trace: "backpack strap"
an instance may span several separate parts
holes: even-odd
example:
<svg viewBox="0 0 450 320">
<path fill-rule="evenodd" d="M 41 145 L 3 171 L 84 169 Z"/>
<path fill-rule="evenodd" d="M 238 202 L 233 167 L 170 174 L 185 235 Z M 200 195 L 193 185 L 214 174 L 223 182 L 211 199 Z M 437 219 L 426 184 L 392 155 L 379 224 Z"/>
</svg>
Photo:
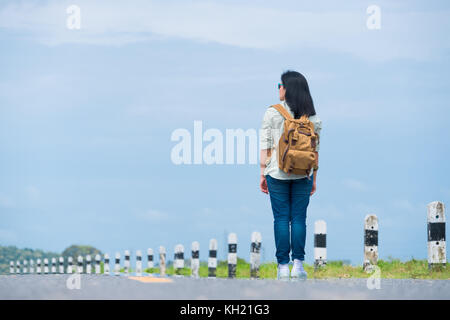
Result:
<svg viewBox="0 0 450 320">
<path fill-rule="evenodd" d="M 270 106 L 273 107 L 286 119 L 292 119 L 292 117 L 287 111 L 281 104 L 278 104 Z"/>
</svg>

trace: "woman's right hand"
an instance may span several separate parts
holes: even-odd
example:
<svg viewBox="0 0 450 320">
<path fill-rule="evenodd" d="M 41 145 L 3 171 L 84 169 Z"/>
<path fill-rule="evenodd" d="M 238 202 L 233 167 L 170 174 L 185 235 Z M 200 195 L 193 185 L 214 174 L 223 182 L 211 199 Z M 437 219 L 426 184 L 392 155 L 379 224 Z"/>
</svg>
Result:
<svg viewBox="0 0 450 320">
<path fill-rule="evenodd" d="M 311 197 L 316 191 L 316 184 L 315 180 L 314 180 L 312 188 L 310 195 Z"/>
<path fill-rule="evenodd" d="M 268 194 L 268 190 L 267 183 L 266 179 L 264 175 L 261 175 L 260 184 L 260 188 L 262 192 Z"/>
</svg>

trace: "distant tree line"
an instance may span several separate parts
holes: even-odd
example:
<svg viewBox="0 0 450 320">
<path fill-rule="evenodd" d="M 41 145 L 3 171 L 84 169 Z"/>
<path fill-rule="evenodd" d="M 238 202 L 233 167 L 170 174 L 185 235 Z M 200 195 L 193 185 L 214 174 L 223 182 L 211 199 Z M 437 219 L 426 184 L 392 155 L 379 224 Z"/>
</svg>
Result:
<svg viewBox="0 0 450 320">
<path fill-rule="evenodd" d="M 0 246 L 0 274 L 9 274 L 10 261 L 14 261 L 15 264 L 18 259 L 22 265 L 24 260 L 33 259 L 36 267 L 36 260 L 39 259 L 43 260 L 45 258 L 49 259 L 49 264 L 52 258 L 58 258 L 63 255 L 66 265 L 67 263 L 67 259 L 70 255 L 75 261 L 80 254 L 84 257 L 89 254 L 94 258 L 96 254 L 102 254 L 101 251 L 91 246 L 83 245 L 72 245 L 67 248 L 61 253 L 45 251 L 38 249 L 34 249 L 26 248 L 20 249 L 15 246 Z"/>
</svg>

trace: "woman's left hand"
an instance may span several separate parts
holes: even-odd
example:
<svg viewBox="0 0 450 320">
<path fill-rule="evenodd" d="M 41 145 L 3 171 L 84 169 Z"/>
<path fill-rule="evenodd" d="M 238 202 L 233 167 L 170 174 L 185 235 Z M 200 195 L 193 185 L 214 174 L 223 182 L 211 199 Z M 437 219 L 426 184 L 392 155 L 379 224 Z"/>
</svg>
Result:
<svg viewBox="0 0 450 320">
<path fill-rule="evenodd" d="M 264 193 L 268 194 L 268 188 L 266 179 L 264 175 L 261 175 L 260 182 L 260 190 Z"/>
</svg>

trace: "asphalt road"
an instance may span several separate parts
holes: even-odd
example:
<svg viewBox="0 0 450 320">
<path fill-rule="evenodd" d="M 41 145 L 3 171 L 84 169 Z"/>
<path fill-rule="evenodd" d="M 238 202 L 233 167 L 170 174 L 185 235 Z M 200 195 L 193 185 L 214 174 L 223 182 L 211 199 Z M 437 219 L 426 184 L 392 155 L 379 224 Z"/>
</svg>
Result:
<svg viewBox="0 0 450 320">
<path fill-rule="evenodd" d="M 143 282 L 131 279 L 126 276 L 91 275 L 83 274 L 79 275 L 79 282 L 73 277 L 68 281 L 70 275 L 66 274 L 57 275 L 0 275 L 0 299 L 4 300 L 13 299 L 164 299 L 176 300 L 181 299 L 197 300 L 218 299 L 232 300 L 289 299 L 297 300 L 302 299 L 409 299 L 450 299 L 450 280 L 380 279 L 378 290 L 373 282 L 370 290 L 367 285 L 367 279 L 341 279 L 319 280 L 310 279 L 302 282 L 282 282 L 277 280 L 215 279 L 202 278 L 198 279 L 166 277 L 140 278 L 149 282 Z"/>
</svg>

